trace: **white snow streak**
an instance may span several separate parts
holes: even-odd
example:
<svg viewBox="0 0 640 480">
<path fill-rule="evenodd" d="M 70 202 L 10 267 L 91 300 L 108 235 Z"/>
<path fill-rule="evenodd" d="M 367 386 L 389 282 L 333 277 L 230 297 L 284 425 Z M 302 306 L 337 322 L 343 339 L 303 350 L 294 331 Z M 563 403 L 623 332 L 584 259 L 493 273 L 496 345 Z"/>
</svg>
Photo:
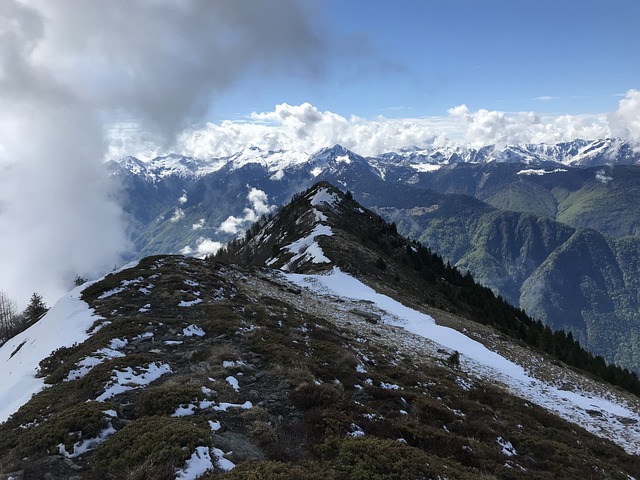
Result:
<svg viewBox="0 0 640 480">
<path fill-rule="evenodd" d="M 179 469 L 176 473 L 176 480 L 195 480 L 209 470 L 213 469 L 213 465 L 209 451 L 209 448 L 205 446 L 199 446 L 188 460 L 186 461 L 184 469 Z"/>
<path fill-rule="evenodd" d="M 481 377 L 500 381 L 513 393 L 559 415 L 566 420 L 577 424 L 594 434 L 611 440 L 633 454 L 640 454 L 640 414 L 629 409 L 623 400 L 616 400 L 611 394 L 611 399 L 605 398 L 593 392 L 566 391 L 529 375 L 523 367 L 491 351 L 480 343 L 453 329 L 437 325 L 432 317 L 412 309 L 376 291 L 335 267 L 329 275 L 316 275 L 285 274 L 291 282 L 310 289 L 319 295 L 330 295 L 352 300 L 363 300 L 371 302 L 384 313 L 383 318 L 386 323 L 402 327 L 408 331 L 433 341 L 448 349 L 460 352 L 462 361 L 461 366 Z M 601 415 L 590 415 L 596 409 Z M 623 423 L 620 418 L 631 420 Z"/>
<path fill-rule="evenodd" d="M 323 235 L 330 236 L 334 235 L 331 229 L 328 225 L 316 225 L 312 232 L 307 236 L 296 241 L 285 247 L 289 252 L 294 254 L 294 257 L 282 268 L 287 271 L 294 263 L 301 259 L 310 261 L 313 263 L 331 263 L 330 259 L 325 256 L 319 244 L 315 241 L 316 237 Z"/>
<path fill-rule="evenodd" d="M 113 374 L 111 382 L 106 386 L 105 390 L 96 400 L 102 402 L 124 392 L 147 385 L 164 375 L 172 371 L 168 364 L 158 364 L 154 362 L 143 368 L 137 368 L 127 367 L 123 370 L 113 370 Z"/>
</svg>

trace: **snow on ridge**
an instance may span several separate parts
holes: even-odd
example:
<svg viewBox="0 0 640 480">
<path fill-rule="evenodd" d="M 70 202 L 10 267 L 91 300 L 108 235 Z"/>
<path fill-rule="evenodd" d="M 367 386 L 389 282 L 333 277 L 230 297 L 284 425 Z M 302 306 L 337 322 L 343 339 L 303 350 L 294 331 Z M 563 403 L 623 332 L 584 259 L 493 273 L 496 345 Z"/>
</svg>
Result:
<svg viewBox="0 0 640 480">
<path fill-rule="evenodd" d="M 421 164 L 411 164 L 410 167 L 419 172 L 423 173 L 427 173 L 436 171 L 442 168 L 443 164 L 442 164 L 441 164 L 419 163 Z"/>
<path fill-rule="evenodd" d="M 338 203 L 339 199 L 338 194 L 331 192 L 325 188 L 320 188 L 315 193 L 310 199 L 310 203 L 312 206 L 316 206 L 322 203 L 328 204 L 332 206 Z"/>
<path fill-rule="evenodd" d="M 298 240 L 290 244 L 285 247 L 288 251 L 294 255 L 288 263 L 281 268 L 288 271 L 294 263 L 301 259 L 307 260 L 313 263 L 331 263 L 331 260 L 325 256 L 323 251 L 316 241 L 316 237 L 321 235 L 332 236 L 333 234 L 330 226 L 319 224 L 318 223 L 309 235 Z"/>
<path fill-rule="evenodd" d="M 519 175 L 542 175 L 555 173 L 566 172 L 568 171 L 565 169 L 558 168 L 558 169 L 549 170 L 541 169 L 527 169 L 521 170 L 516 173 Z"/>
<path fill-rule="evenodd" d="M 378 292 L 335 267 L 330 273 L 322 275 L 285 274 L 287 279 L 298 286 L 309 289 L 319 296 L 341 297 L 348 301 L 368 301 L 384 313 L 383 318 L 386 323 L 397 326 L 451 350 L 460 351 L 462 368 L 483 378 L 501 382 L 513 394 L 544 408 L 600 437 L 611 440 L 631 454 L 640 454 L 640 411 L 634 409 L 612 392 L 606 398 L 594 391 L 568 391 L 529 375 L 523 367 L 490 350 L 482 344 L 453 329 L 436 324 L 432 317 L 412 309 Z"/>
</svg>

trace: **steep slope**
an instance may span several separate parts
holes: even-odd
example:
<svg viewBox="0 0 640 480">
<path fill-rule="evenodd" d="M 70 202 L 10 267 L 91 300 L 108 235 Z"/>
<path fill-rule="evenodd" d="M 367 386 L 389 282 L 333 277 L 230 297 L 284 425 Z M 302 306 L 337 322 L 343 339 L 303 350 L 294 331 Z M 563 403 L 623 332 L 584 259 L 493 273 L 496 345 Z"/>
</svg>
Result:
<svg viewBox="0 0 640 480">
<path fill-rule="evenodd" d="M 436 170 L 416 173 L 411 183 L 415 187 L 427 188 L 443 193 L 453 193 L 471 195 L 497 208 L 534 214 L 548 217 L 577 228 L 592 228 L 614 237 L 636 235 L 640 230 L 640 207 L 637 203 L 640 191 L 640 167 L 625 165 L 612 167 L 584 168 L 561 167 L 551 164 L 539 164 L 534 168 L 521 164 L 492 163 L 488 164 L 464 164 L 446 165 Z"/>
<path fill-rule="evenodd" d="M 451 206 L 459 203 L 457 196 L 444 196 L 431 203 L 409 192 L 379 203 L 375 210 L 397 224 L 400 232 L 417 239 L 463 270 L 469 270 L 475 278 L 530 314 L 554 328 L 569 331 L 587 349 L 636 372 L 640 370 L 640 359 L 635 332 L 640 324 L 638 304 L 637 258 L 640 244 L 637 238 L 611 239 L 593 230 L 579 230 L 545 218 L 523 213 L 473 208 L 464 210 Z"/>
<path fill-rule="evenodd" d="M 75 326 L 86 339 L 49 353 L 35 330 L 23 332 L 29 341 L 20 348 L 13 344 L 0 348 L 3 372 L 10 371 L 33 378 L 34 373 L 17 367 L 37 351 L 43 356 L 38 375 L 48 384 L 0 426 L 0 473 L 6 478 L 218 478 L 302 478 L 556 478 L 628 479 L 640 475 L 637 440 L 640 434 L 640 399 L 570 369 L 538 350 L 534 351 L 491 328 L 456 315 L 452 309 L 472 311 L 474 303 L 464 297 L 473 280 L 457 275 L 418 245 L 401 238 L 389 224 L 326 184 L 321 184 L 251 230 L 246 243 L 236 242 L 226 253 L 239 262 L 269 264 L 281 269 L 233 266 L 215 261 L 176 256 L 149 257 L 86 287 L 71 300 L 84 323 Z M 63 308 L 55 306 L 33 329 L 56 329 Z M 425 305 L 424 294 L 439 295 L 451 313 Z M 424 281 L 428 273 L 447 276 Z M 0 403 L 8 393 L 0 385 Z M 415 265 L 404 265 L 403 258 L 412 258 Z M 528 326 L 524 316 L 516 323 Z M 417 265 L 431 259 L 434 265 Z"/>
</svg>

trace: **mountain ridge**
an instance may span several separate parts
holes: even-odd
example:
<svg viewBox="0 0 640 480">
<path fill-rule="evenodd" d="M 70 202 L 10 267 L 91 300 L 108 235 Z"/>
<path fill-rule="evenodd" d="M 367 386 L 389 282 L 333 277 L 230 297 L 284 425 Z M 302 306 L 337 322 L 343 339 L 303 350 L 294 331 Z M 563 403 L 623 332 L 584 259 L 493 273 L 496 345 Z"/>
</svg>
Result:
<svg viewBox="0 0 640 480">
<path fill-rule="evenodd" d="M 589 167 L 620 164 L 640 164 L 640 151 L 635 143 L 616 137 L 588 141 L 579 139 L 555 144 L 519 144 L 505 146 L 489 145 L 479 148 L 457 146 L 453 147 L 427 148 L 410 147 L 396 152 L 388 152 L 366 157 L 369 161 L 381 164 L 430 165 L 497 162 L 502 163 L 520 163 L 534 165 L 549 163 L 578 167 Z M 264 150 L 255 146 L 244 149 L 231 155 L 209 159 L 198 159 L 174 153 L 145 161 L 130 157 L 108 161 L 112 169 L 135 162 L 136 168 L 155 178 L 160 178 L 170 175 L 177 175 L 197 177 L 211 173 L 223 168 L 239 168 L 250 163 L 262 164 L 275 173 L 286 168 L 307 163 L 314 163 L 326 156 L 341 157 L 360 156 L 338 144 L 331 147 L 326 147 L 312 153 L 277 150 Z"/>
<path fill-rule="evenodd" d="M 593 228 L 613 238 L 607 240 L 607 257 L 616 261 L 608 267 L 592 257 L 573 256 L 578 261 L 590 258 L 593 275 L 608 274 L 634 258 L 640 230 L 640 183 L 640 167 L 631 165 L 591 167 L 573 167 L 548 163 L 535 166 L 518 163 L 454 163 L 420 171 L 401 162 L 381 164 L 337 146 L 320 151 L 316 159 L 298 162 L 282 170 L 275 170 L 264 162 L 246 162 L 236 167 L 230 163 L 220 170 L 195 178 L 169 175 L 151 183 L 130 172 L 121 177 L 130 195 L 126 208 L 134 225 L 137 255 L 190 252 L 201 256 L 212 252 L 219 245 L 232 240 L 257 217 L 249 196 L 254 189 L 262 191 L 267 202 L 258 208 L 272 208 L 286 202 L 297 192 L 320 180 L 326 180 L 351 191 L 361 203 L 395 222 L 402 233 L 418 239 L 458 267 L 470 270 L 474 276 L 515 304 L 527 309 L 530 314 L 557 328 L 565 328 L 596 353 L 636 371 L 640 371 L 636 347 L 597 333 L 591 326 L 602 323 L 612 327 L 618 337 L 634 342 L 634 307 L 637 303 L 638 279 L 631 269 L 622 267 L 623 290 L 612 288 L 612 283 L 570 278 L 565 275 L 575 269 L 560 268 L 553 262 L 543 263 L 561 244 L 550 240 L 558 236 L 566 240 L 571 229 Z M 558 312 L 571 306 L 554 302 L 551 309 L 538 299 L 539 284 L 558 275 L 572 283 L 585 286 L 577 299 L 587 296 L 585 313 L 579 319 L 563 325 L 567 316 Z M 613 311 L 604 312 L 593 302 L 602 294 L 615 298 Z M 533 238 L 514 240 L 509 225 L 521 236 L 530 233 Z M 505 251 L 494 255 L 492 242 Z M 542 268 L 528 283 L 526 279 L 534 273 L 534 268 Z M 232 229 L 221 227 L 231 219 Z M 252 155 L 260 155 L 259 150 L 249 149 Z M 521 243 L 516 252 L 508 249 Z M 587 148 L 580 144 L 572 149 Z M 589 328 L 577 328 L 588 323 Z"/>
<path fill-rule="evenodd" d="M 120 478 L 261 478 L 438 478 L 474 479 L 480 476 L 549 479 L 561 472 L 565 478 L 627 478 L 639 475 L 636 438 L 640 433 L 640 399 L 565 367 L 557 358 L 525 347 L 489 326 L 475 323 L 453 311 L 472 311 L 466 293 L 473 280 L 458 273 L 418 244 L 398 236 L 395 227 L 334 188 L 323 183 L 295 197 L 291 205 L 261 219 L 227 253 L 247 267 L 181 256 L 151 256 L 79 289 L 74 305 L 95 312 L 85 341 L 50 352 L 41 351 L 40 374 L 48 386 L 0 425 L 0 473 L 13 478 Z M 0 356 L 11 369 L 32 353 L 31 347 L 0 347 Z M 56 306 L 41 322 L 65 322 Z M 442 303 L 441 308 L 426 307 L 424 293 L 432 299 Z M 411 258 L 414 265 L 405 265 L 402 258 Z"/>
</svg>

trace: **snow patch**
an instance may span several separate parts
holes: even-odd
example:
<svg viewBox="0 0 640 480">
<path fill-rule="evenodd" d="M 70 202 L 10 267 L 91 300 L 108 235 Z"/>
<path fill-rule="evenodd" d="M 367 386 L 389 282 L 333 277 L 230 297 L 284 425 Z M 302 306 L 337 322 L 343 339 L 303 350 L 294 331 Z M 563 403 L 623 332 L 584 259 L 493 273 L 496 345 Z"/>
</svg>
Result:
<svg viewBox="0 0 640 480">
<path fill-rule="evenodd" d="M 316 225 L 311 233 L 307 236 L 296 241 L 285 247 L 289 252 L 294 254 L 294 256 L 286 265 L 281 268 L 284 270 L 289 270 L 294 263 L 301 259 L 315 263 L 331 263 L 330 259 L 325 256 L 319 244 L 315 241 L 316 237 L 323 235 L 330 236 L 334 235 L 329 225 Z"/>
<path fill-rule="evenodd" d="M 118 349 L 124 348 L 128 343 L 129 342 L 125 339 L 115 338 L 111 340 L 109 344 L 109 348 L 117 350 Z"/>
<path fill-rule="evenodd" d="M 96 438 L 82 439 L 74 444 L 71 449 L 71 451 L 68 451 L 63 443 L 58 444 L 59 453 L 69 459 L 75 458 L 95 448 L 104 442 L 110 436 L 117 432 L 116 431 L 110 420 L 107 427 L 99 433 Z"/>
<path fill-rule="evenodd" d="M 436 171 L 442 168 L 443 165 L 439 164 L 432 164 L 422 163 L 420 164 L 411 164 L 410 167 L 419 172 L 423 173 L 427 173 Z"/>
<path fill-rule="evenodd" d="M 183 329 L 183 335 L 187 337 L 196 336 L 202 337 L 206 335 L 205 331 L 201 328 L 195 325 L 189 325 Z"/>
<path fill-rule="evenodd" d="M 85 283 L 59 299 L 42 319 L 26 330 L 15 336 L 0 347 L 0 371 L 2 371 L 2 380 L 0 384 L 0 423 L 4 422 L 33 396 L 45 387 L 44 378 L 36 378 L 39 363 L 57 349 L 85 341 L 90 336 L 89 331 L 94 323 L 101 319 L 80 297 L 82 291 L 90 285 Z"/>
<path fill-rule="evenodd" d="M 352 423 L 350 427 L 351 431 L 347 434 L 350 436 L 354 438 L 361 437 L 365 435 L 365 433 L 362 429 L 361 427 L 354 423 Z"/>
<path fill-rule="evenodd" d="M 184 468 L 176 470 L 176 480 L 195 480 L 208 471 L 214 468 L 208 447 L 204 446 L 198 446 L 192 455 L 186 462 Z"/>
<path fill-rule="evenodd" d="M 517 453 L 511 442 L 505 440 L 501 437 L 500 436 L 496 438 L 496 442 L 502 447 L 502 453 L 506 456 L 511 457 L 517 455 Z"/>
<path fill-rule="evenodd" d="M 194 415 L 196 406 L 193 404 L 190 404 L 186 405 L 180 405 L 171 416 L 174 417 L 181 417 Z"/>
<path fill-rule="evenodd" d="M 217 411 L 223 411 L 225 412 L 230 408 L 251 409 L 253 406 L 252 402 L 248 401 L 247 401 L 242 404 L 235 404 L 223 402 L 216 406 L 213 406 L 213 409 Z"/>
<path fill-rule="evenodd" d="M 99 299 L 105 299 L 118 294 L 126 290 L 122 287 L 117 287 L 112 289 L 101 294 L 98 298 Z"/>
<path fill-rule="evenodd" d="M 202 302 L 202 299 L 198 298 L 194 299 L 196 300 L 188 301 L 182 301 L 177 305 L 180 307 L 190 307 L 198 304 Z"/>
<path fill-rule="evenodd" d="M 134 370 L 132 367 L 127 367 L 123 370 L 113 370 L 112 378 L 105 388 L 105 391 L 95 399 L 101 403 L 117 395 L 133 389 L 148 385 L 159 378 L 163 375 L 173 372 L 168 364 L 159 364 L 154 362 L 145 367 L 140 367 Z"/>
<path fill-rule="evenodd" d="M 339 200 L 337 194 L 330 192 L 324 188 L 320 188 L 310 199 L 310 205 L 315 206 L 324 203 L 331 205 L 335 205 Z"/>
<path fill-rule="evenodd" d="M 81 379 L 87 374 L 96 366 L 107 360 L 115 358 L 120 358 L 125 356 L 122 352 L 109 348 L 100 349 L 91 356 L 85 358 L 77 363 L 78 368 L 71 370 L 64 380 L 66 382 Z"/>
<path fill-rule="evenodd" d="M 235 466 L 235 464 L 229 460 L 224 457 L 225 453 L 221 449 L 217 448 L 212 448 L 212 452 L 213 452 L 216 458 L 216 467 L 217 467 L 224 471 L 228 471 L 232 470 Z"/>
<path fill-rule="evenodd" d="M 239 392 L 240 389 L 238 380 L 233 376 L 229 376 L 225 378 L 227 379 L 226 380 L 234 390 L 234 391 Z"/>
<path fill-rule="evenodd" d="M 543 170 L 545 169 L 525 169 L 518 172 L 516 173 L 519 175 L 542 175 L 563 172 L 567 172 L 567 170 L 565 169 Z"/>
</svg>

